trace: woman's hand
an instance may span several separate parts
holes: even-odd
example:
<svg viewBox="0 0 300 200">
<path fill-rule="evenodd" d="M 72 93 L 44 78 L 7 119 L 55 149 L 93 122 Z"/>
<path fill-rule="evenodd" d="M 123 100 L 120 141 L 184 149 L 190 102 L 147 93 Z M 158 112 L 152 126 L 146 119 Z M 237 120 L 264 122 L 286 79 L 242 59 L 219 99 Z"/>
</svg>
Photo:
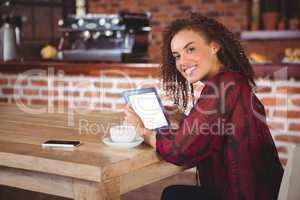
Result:
<svg viewBox="0 0 300 200">
<path fill-rule="evenodd" d="M 145 129 L 144 125 L 143 125 L 142 121 L 132 108 L 131 109 L 128 105 L 124 110 L 125 116 L 124 121 L 123 123 L 127 125 L 131 125 L 135 126 L 138 134 L 144 138 L 145 143 L 146 143 L 155 148 L 156 148 L 156 141 L 155 132 Z"/>
<path fill-rule="evenodd" d="M 140 118 L 136 113 L 131 107 L 127 106 L 124 110 L 125 114 L 124 122 L 123 123 L 127 125 L 130 125 L 135 126 L 135 127 L 137 131 L 140 136 L 144 136 L 147 131 L 149 131 L 150 130 L 146 130 L 141 119 Z"/>
<path fill-rule="evenodd" d="M 179 129 L 180 122 L 186 117 L 186 116 L 183 111 L 178 108 L 178 106 L 164 106 L 168 119 L 171 125 L 171 128 L 176 130 Z"/>
<path fill-rule="evenodd" d="M 124 109 L 125 116 L 124 120 L 124 124 L 133 125 L 141 124 L 139 125 L 143 126 L 141 119 L 139 117 L 131 107 L 127 106 Z"/>
</svg>

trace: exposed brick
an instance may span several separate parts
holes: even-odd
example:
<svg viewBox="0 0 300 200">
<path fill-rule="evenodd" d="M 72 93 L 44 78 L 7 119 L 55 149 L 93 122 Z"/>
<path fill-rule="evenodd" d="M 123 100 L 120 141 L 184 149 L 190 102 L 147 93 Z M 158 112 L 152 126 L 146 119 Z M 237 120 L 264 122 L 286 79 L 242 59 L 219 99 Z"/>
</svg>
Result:
<svg viewBox="0 0 300 200">
<path fill-rule="evenodd" d="M 300 111 L 294 111 L 290 110 L 286 111 L 281 111 L 275 110 L 274 115 L 274 117 L 289 118 L 300 118 Z"/>
<path fill-rule="evenodd" d="M 276 137 L 275 135 L 275 140 L 280 141 L 288 142 L 299 143 L 300 141 L 300 136 L 290 135 L 277 135 Z"/>
<path fill-rule="evenodd" d="M 283 130 L 284 128 L 284 123 L 280 122 L 268 122 L 268 125 L 270 129 L 275 130 Z"/>
<path fill-rule="evenodd" d="M 4 85 L 8 84 L 8 80 L 6 79 L 0 79 L 0 85 Z"/>
<path fill-rule="evenodd" d="M 59 107 L 67 108 L 69 104 L 68 101 L 54 100 L 54 104 L 53 102 L 54 106 Z"/>
<path fill-rule="evenodd" d="M 42 90 L 41 93 L 43 96 L 58 96 L 59 92 L 56 90 L 50 91 L 46 90 Z"/>
<path fill-rule="evenodd" d="M 152 13 L 157 12 L 160 10 L 159 7 L 155 7 L 157 6 L 150 8 L 150 10 L 148 10 Z"/>
<path fill-rule="evenodd" d="M 292 94 L 300 94 L 300 87 L 279 87 L 275 90 L 279 93 L 283 93 Z"/>
<path fill-rule="evenodd" d="M 94 92 L 88 91 L 84 93 L 84 96 L 87 97 L 100 97 L 101 95 L 101 93 L 99 92 Z"/>
<path fill-rule="evenodd" d="M 68 86 L 69 83 L 66 81 L 58 80 L 54 80 L 53 83 L 54 87 L 63 86 Z"/>
<path fill-rule="evenodd" d="M 300 124 L 298 123 L 292 123 L 290 124 L 288 129 L 291 131 L 300 131 Z"/>
<path fill-rule="evenodd" d="M 28 84 L 28 80 L 26 79 L 22 80 L 18 80 L 18 81 L 17 83 L 17 79 L 12 79 L 11 82 L 12 85 L 16 85 L 14 84 L 21 85 L 27 85 Z"/>
<path fill-rule="evenodd" d="M 73 105 L 76 107 L 86 107 L 86 108 L 90 106 L 91 104 L 91 102 L 87 101 L 76 101 L 72 103 L 74 104 Z"/>
<path fill-rule="evenodd" d="M 255 92 L 260 93 L 269 93 L 273 90 L 272 89 L 271 87 L 259 86 L 255 89 Z"/>
<path fill-rule="evenodd" d="M 122 94 L 120 93 L 112 93 L 109 92 L 105 93 L 105 96 L 111 98 L 122 98 Z"/>
<path fill-rule="evenodd" d="M 168 0 L 168 3 L 171 4 L 178 4 L 182 3 L 182 0 Z"/>
<path fill-rule="evenodd" d="M 280 153 L 284 153 L 284 154 L 288 153 L 287 147 L 283 146 L 278 146 L 276 147 L 279 154 Z"/>
<path fill-rule="evenodd" d="M 83 87 L 89 86 L 93 83 L 90 82 L 85 80 L 79 80 L 76 82 L 72 82 L 72 85 L 76 87 L 82 87 L 85 86 Z"/>
<path fill-rule="evenodd" d="M 19 90 L 15 90 L 12 88 L 3 88 L 2 91 L 3 94 L 9 95 L 18 94 L 19 92 Z"/>
<path fill-rule="evenodd" d="M 80 92 L 78 91 L 64 91 L 64 96 L 78 96 L 76 97 L 80 96 Z"/>
<path fill-rule="evenodd" d="M 136 88 L 136 84 L 134 83 L 118 83 L 117 86 L 117 88 L 126 89 L 135 89 Z"/>
<path fill-rule="evenodd" d="M 160 87 L 160 83 L 147 83 L 142 85 L 141 84 L 141 88 L 148 88 L 153 87 L 157 89 L 161 88 Z"/>
<path fill-rule="evenodd" d="M 100 108 L 104 108 L 108 109 L 112 108 L 112 104 L 110 103 L 97 103 L 96 105 L 95 103 L 95 107 Z"/>
<path fill-rule="evenodd" d="M 38 90 L 30 89 L 24 89 L 23 92 L 23 94 L 28 95 L 38 95 L 39 93 L 39 91 Z"/>
<path fill-rule="evenodd" d="M 191 6 L 187 5 L 181 5 L 183 6 L 179 6 L 178 9 L 185 12 L 188 11 L 189 11 L 193 8 Z"/>
<path fill-rule="evenodd" d="M 99 82 L 101 83 L 97 82 L 95 83 L 95 87 L 100 88 L 112 88 L 113 87 L 113 83 L 105 82 Z"/>
<path fill-rule="evenodd" d="M 272 98 L 264 97 L 266 98 L 262 98 L 261 101 L 264 105 L 265 106 L 283 106 L 287 104 L 287 100 L 283 98 Z"/>
<path fill-rule="evenodd" d="M 13 98 L 12 101 L 13 103 L 17 103 L 28 104 L 29 102 L 29 100 L 25 98 L 21 98 L 17 99 Z"/>
<path fill-rule="evenodd" d="M 112 71 L 103 71 L 102 70 L 101 75 L 103 75 L 111 77 L 117 77 L 122 78 L 123 76 L 123 78 L 129 75 L 125 73 L 124 75 L 124 72 L 120 71 L 116 72 Z"/>
<path fill-rule="evenodd" d="M 44 80 L 31 80 L 31 84 L 34 86 L 47 86 L 48 84 L 48 82 Z"/>
<path fill-rule="evenodd" d="M 292 102 L 294 105 L 299 106 L 300 106 L 300 99 L 293 99 Z"/>
<path fill-rule="evenodd" d="M 48 101 L 43 99 L 32 99 L 31 102 L 32 105 L 48 105 Z"/>
</svg>

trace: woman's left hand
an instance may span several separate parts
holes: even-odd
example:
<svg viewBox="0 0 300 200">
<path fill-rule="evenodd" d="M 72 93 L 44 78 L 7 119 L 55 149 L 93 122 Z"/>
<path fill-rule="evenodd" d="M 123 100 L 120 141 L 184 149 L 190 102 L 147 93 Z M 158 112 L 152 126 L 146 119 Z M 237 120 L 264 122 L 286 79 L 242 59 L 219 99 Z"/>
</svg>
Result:
<svg viewBox="0 0 300 200">
<path fill-rule="evenodd" d="M 142 136 L 144 132 L 144 126 L 141 120 L 134 110 L 130 107 L 128 106 L 127 105 L 124 109 L 125 116 L 124 121 L 123 123 L 127 125 L 132 125 L 136 127 L 138 133 Z"/>
<path fill-rule="evenodd" d="M 156 141 L 155 132 L 145 129 L 145 128 L 141 120 L 138 115 L 137 115 L 133 109 L 127 106 L 124 110 L 125 113 L 124 124 L 131 125 L 135 126 L 136 129 L 138 134 L 144 138 L 144 142 L 148 144 L 154 148 L 156 148 Z"/>
</svg>

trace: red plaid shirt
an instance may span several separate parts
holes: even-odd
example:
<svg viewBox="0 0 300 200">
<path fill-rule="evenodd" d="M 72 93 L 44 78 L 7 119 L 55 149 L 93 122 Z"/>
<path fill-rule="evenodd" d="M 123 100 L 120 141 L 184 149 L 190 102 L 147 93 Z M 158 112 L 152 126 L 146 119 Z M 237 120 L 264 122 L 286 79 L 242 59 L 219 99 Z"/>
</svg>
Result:
<svg viewBox="0 0 300 200">
<path fill-rule="evenodd" d="M 265 120 L 265 114 L 264 107 L 252 91 L 246 78 L 237 72 L 221 72 L 211 78 L 206 82 L 200 97 L 188 116 L 181 122 L 179 130 L 175 131 L 167 130 L 159 130 L 156 137 L 157 152 L 167 161 L 179 165 L 183 165 L 191 167 L 197 166 L 200 176 L 201 185 L 214 200 L 276 200 L 278 194 L 283 172 L 278 156 L 276 148 Z"/>
</svg>

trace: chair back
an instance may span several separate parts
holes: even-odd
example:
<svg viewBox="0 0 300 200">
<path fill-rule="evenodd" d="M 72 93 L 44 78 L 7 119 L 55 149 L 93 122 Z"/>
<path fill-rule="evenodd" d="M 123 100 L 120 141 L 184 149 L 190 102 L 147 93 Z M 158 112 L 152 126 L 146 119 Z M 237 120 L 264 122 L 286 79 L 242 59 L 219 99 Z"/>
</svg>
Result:
<svg viewBox="0 0 300 200">
<path fill-rule="evenodd" d="M 282 180 L 279 193 L 278 200 L 300 200 L 300 144 L 297 144 L 292 150 L 292 151 L 289 156 Z"/>
</svg>

